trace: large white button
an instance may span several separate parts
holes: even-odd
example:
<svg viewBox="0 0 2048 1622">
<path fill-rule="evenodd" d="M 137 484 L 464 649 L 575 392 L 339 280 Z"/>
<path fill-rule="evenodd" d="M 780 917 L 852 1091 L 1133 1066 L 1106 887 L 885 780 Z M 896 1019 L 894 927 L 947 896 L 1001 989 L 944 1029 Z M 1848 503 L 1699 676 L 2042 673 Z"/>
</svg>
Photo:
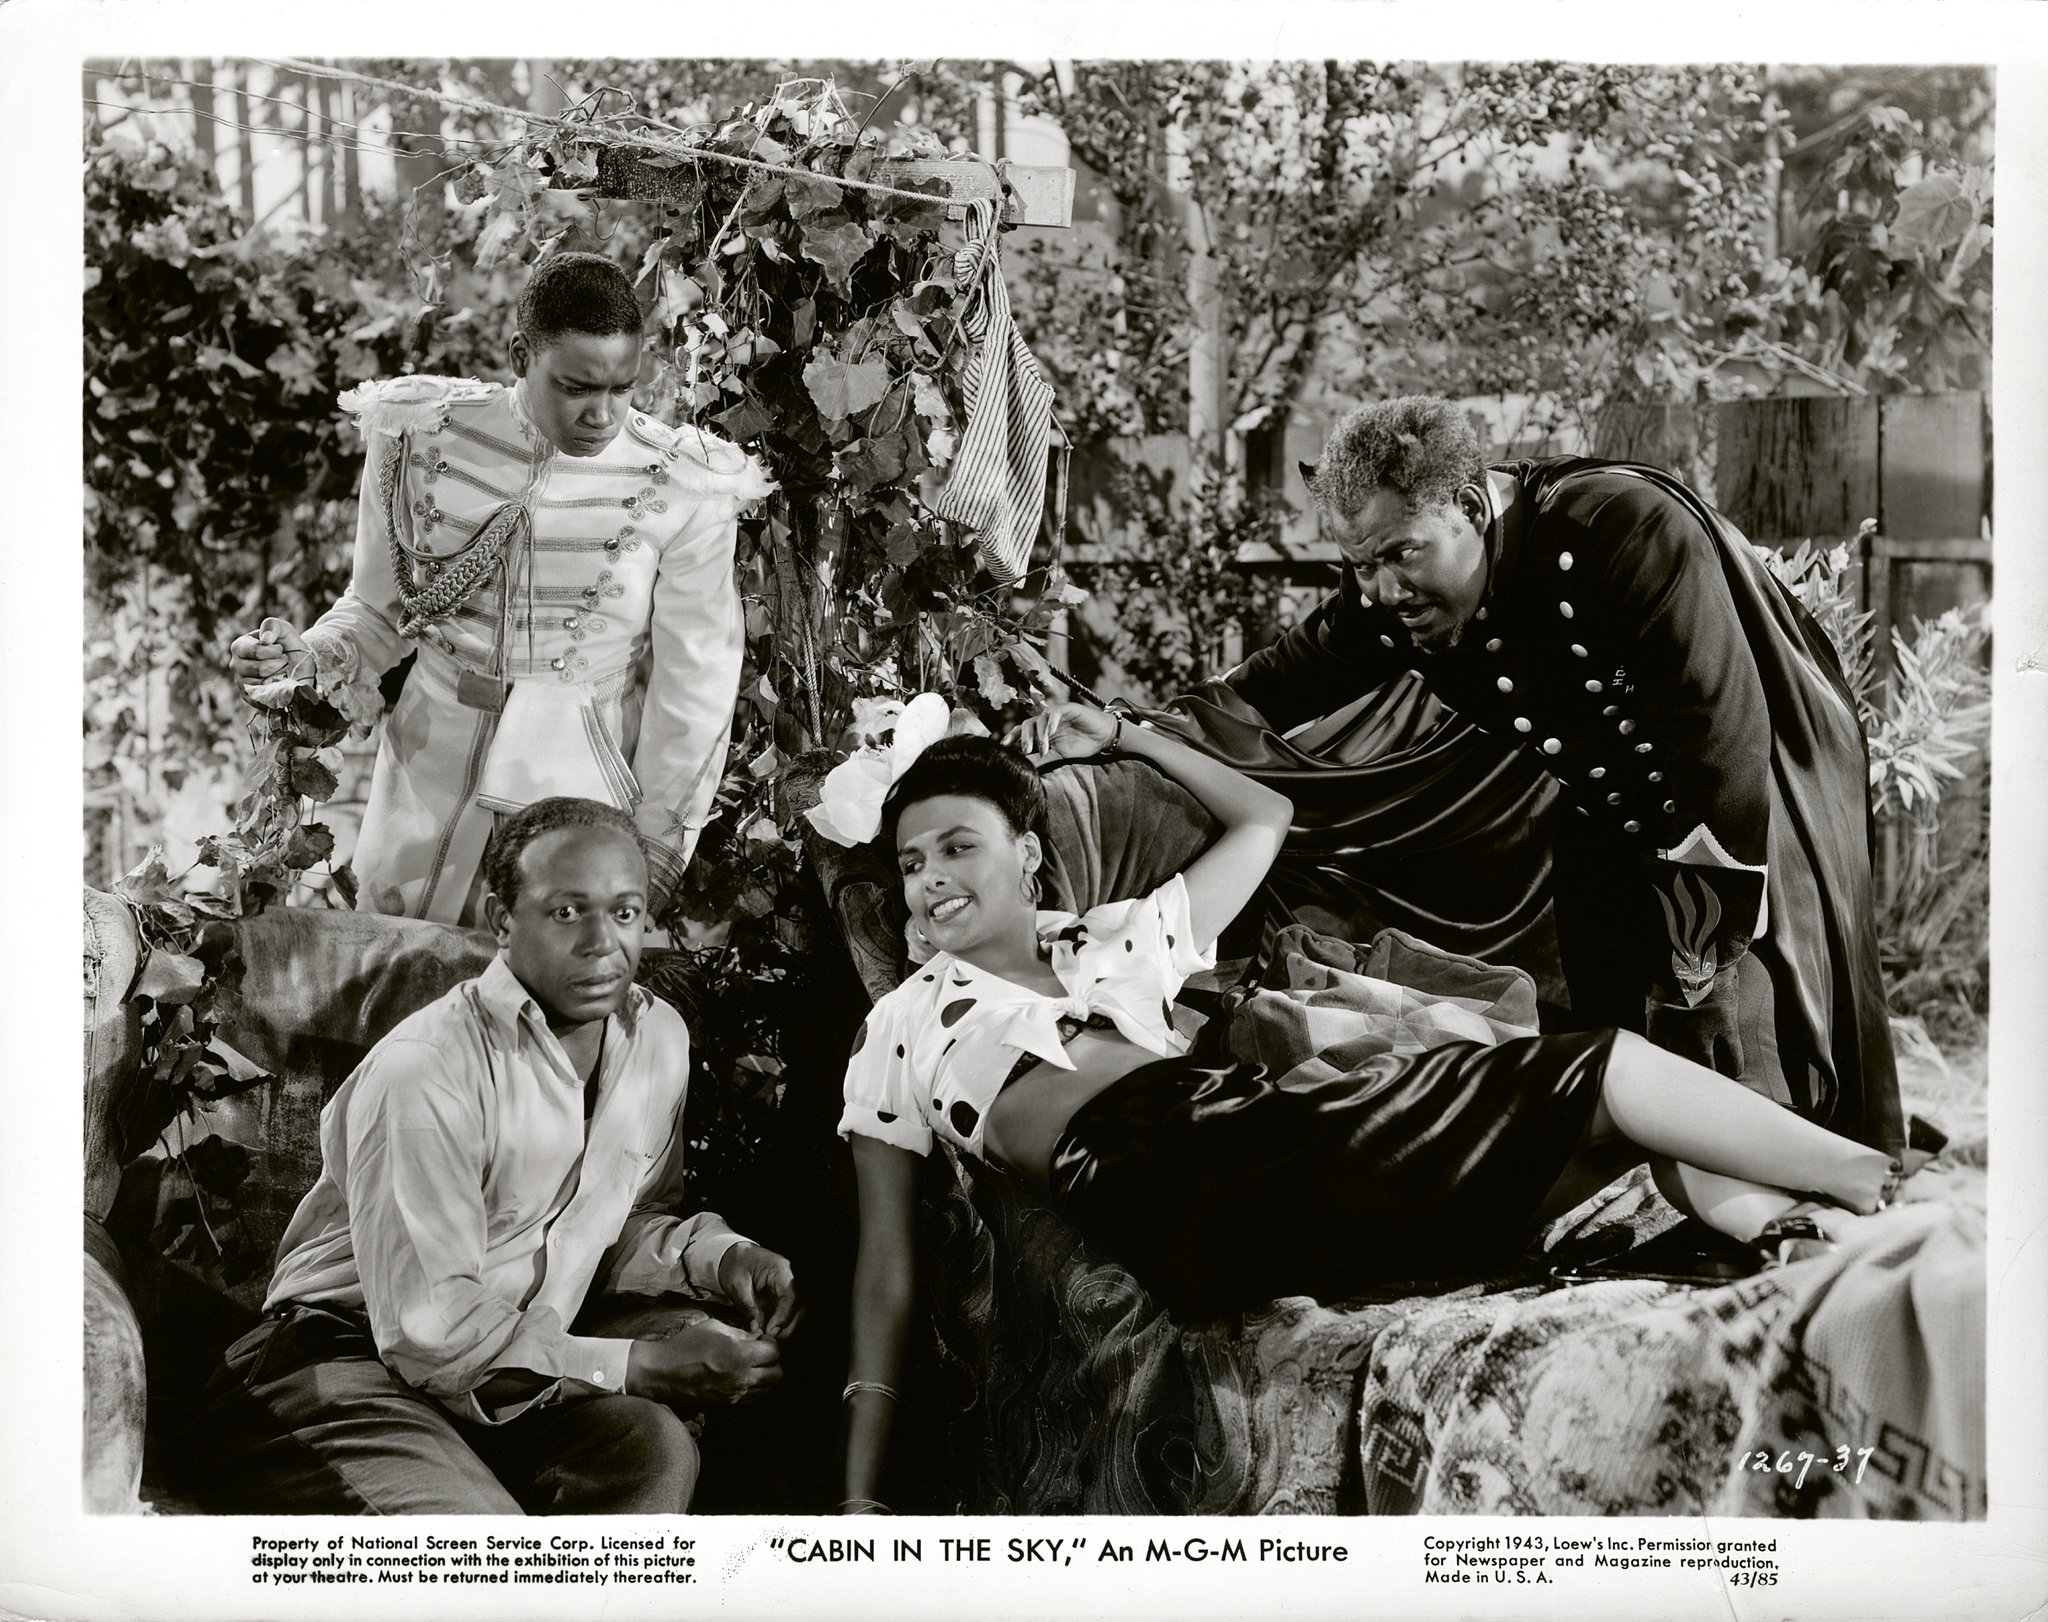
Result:
<svg viewBox="0 0 2048 1622">
<path fill-rule="evenodd" d="M 1564 571 L 1569 571 L 1573 566 L 1574 559 L 1570 551 L 1560 553 L 1558 560 L 1558 567 Z"/>
<path fill-rule="evenodd" d="M 1575 615 L 1572 605 L 1568 602 L 1560 602 L 1557 609 L 1563 618 L 1570 619 Z"/>
<path fill-rule="evenodd" d="M 1390 635 L 1382 634 L 1380 639 L 1384 647 L 1391 649 L 1395 646 L 1395 641 Z"/>
<path fill-rule="evenodd" d="M 1649 742 L 1644 742 L 1636 745 L 1634 750 L 1639 754 L 1646 754 L 1652 751 L 1654 745 Z"/>
<path fill-rule="evenodd" d="M 1602 712 L 1603 716 L 1611 718 L 1619 713 L 1619 705 L 1611 705 L 1604 708 Z"/>
<path fill-rule="evenodd" d="M 1594 780 L 1599 780 L 1604 778 L 1606 774 L 1606 768 L 1595 766 L 1589 772 L 1589 776 Z"/>
<path fill-rule="evenodd" d="M 1580 658 L 1588 657 L 1588 649 L 1583 645 L 1575 643 L 1570 646 L 1570 650 L 1573 655 Z"/>
<path fill-rule="evenodd" d="M 1502 677 L 1497 679 L 1498 690 L 1504 694 L 1512 693 L 1514 689 L 1514 683 L 1510 678 Z"/>
<path fill-rule="evenodd" d="M 603 1369 L 594 1370 L 590 1378 L 594 1383 L 603 1384 L 606 1380 L 606 1374 Z"/>
<path fill-rule="evenodd" d="M 1622 795 L 1618 792 L 1607 795 L 1607 803 L 1612 806 L 1619 805 L 1622 800 Z"/>
<path fill-rule="evenodd" d="M 1631 719 L 1624 719 L 1618 725 L 1618 729 L 1621 735 L 1626 736 L 1632 734 L 1636 728 L 1636 723 Z"/>
<path fill-rule="evenodd" d="M 1513 724 L 1518 732 L 1527 733 L 1532 731 L 1532 723 L 1527 717 L 1516 717 Z"/>
<path fill-rule="evenodd" d="M 1493 638 L 1488 640 L 1485 645 L 1486 650 L 1490 653 L 1496 653 L 1501 650 L 1503 643 L 1501 639 L 1497 638 Z"/>
<path fill-rule="evenodd" d="M 1561 740 L 1554 738 L 1544 740 L 1542 747 L 1545 753 L 1554 756 L 1561 752 L 1562 747 Z"/>
<path fill-rule="evenodd" d="M 1675 800 L 1668 800 L 1664 803 L 1662 808 L 1664 812 L 1669 813 L 1675 812 Z"/>
<path fill-rule="evenodd" d="M 1653 771 L 1648 774 L 1648 781 L 1654 783 L 1658 783 L 1664 780 L 1664 773 L 1661 771 Z"/>
<path fill-rule="evenodd" d="M 1603 691 L 1604 685 L 1599 679 L 1589 679 L 1585 684 L 1585 689 L 1590 693 L 1597 694 Z"/>
<path fill-rule="evenodd" d="M 1624 832 L 1631 834 L 1639 832 L 1641 826 L 1639 822 L 1630 819 L 1623 824 Z"/>
<path fill-rule="evenodd" d="M 1476 610 L 1475 618 L 1481 621 L 1488 619 L 1488 607 L 1482 606 Z"/>
</svg>

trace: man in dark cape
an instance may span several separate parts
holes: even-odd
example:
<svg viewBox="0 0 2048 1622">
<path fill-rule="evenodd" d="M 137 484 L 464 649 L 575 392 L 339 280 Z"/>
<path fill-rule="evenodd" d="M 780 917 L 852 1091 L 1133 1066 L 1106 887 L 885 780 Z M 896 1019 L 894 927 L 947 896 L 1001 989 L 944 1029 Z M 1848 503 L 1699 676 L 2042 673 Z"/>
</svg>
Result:
<svg viewBox="0 0 2048 1622">
<path fill-rule="evenodd" d="M 1905 1141 L 1875 936 L 1866 742 L 1836 653 L 1823 631 L 1734 528 L 1678 481 L 1654 469 L 1571 457 L 1484 467 L 1469 423 L 1446 401 L 1413 398 L 1358 409 L 1336 428 L 1310 484 L 1346 559 L 1342 587 L 1276 644 L 1156 718 L 1295 797 L 1302 844 L 1276 881 L 1282 905 L 1310 920 L 1399 925 L 1449 948 L 1530 968 L 1559 1027 L 1621 1026 L 1718 1069 L 1837 1131 L 1896 1153 Z"/>
</svg>

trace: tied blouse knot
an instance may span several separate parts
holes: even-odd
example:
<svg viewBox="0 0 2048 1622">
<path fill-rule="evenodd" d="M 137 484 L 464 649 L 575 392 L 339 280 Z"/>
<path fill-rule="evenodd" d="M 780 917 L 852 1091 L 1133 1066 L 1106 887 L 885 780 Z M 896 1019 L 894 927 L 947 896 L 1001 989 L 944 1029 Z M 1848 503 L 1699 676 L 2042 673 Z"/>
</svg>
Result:
<svg viewBox="0 0 2048 1622">
<path fill-rule="evenodd" d="M 1061 1024 L 1109 1024 L 1136 1046 L 1165 1058 L 1185 1053 L 1190 1043 L 1172 1024 L 1172 999 L 1190 974 L 1214 966 L 1214 945 L 1194 942 L 1185 883 L 1178 874 L 1149 896 L 1103 904 L 1085 913 L 1039 912 L 1039 941 L 1067 994 L 1047 996 L 941 952 L 876 1004 L 856 1036 L 845 1082 L 841 1137 L 858 1133 L 924 1155 L 936 1137 L 981 1158 L 986 1111 L 1023 1058 L 1068 1070 L 1076 1068 L 1063 1047 Z"/>
</svg>

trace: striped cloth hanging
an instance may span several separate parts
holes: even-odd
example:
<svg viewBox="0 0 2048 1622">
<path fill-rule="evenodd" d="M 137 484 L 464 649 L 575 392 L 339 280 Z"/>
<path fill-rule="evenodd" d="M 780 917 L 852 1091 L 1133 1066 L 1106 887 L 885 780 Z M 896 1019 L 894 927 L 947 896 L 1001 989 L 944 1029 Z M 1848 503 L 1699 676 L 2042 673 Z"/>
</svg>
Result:
<svg viewBox="0 0 2048 1622">
<path fill-rule="evenodd" d="M 989 569 L 1001 580 L 1015 580 L 1025 572 L 1041 521 L 1047 473 L 1053 391 L 1016 328 L 999 259 L 995 200 L 981 199 L 967 205 L 966 244 L 956 256 L 956 283 L 964 297 L 962 328 L 977 345 L 964 380 L 967 425 L 936 507 L 938 514 L 970 530 Z"/>
</svg>

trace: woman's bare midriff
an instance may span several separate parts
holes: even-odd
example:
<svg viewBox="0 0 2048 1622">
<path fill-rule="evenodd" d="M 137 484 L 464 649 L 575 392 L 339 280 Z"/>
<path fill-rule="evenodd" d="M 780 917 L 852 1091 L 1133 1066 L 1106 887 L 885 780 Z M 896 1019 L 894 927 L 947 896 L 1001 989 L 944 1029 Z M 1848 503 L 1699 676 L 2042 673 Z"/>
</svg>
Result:
<svg viewBox="0 0 2048 1622">
<path fill-rule="evenodd" d="M 1065 1042 L 1065 1051 L 1076 1067 L 1070 1072 L 1042 1062 L 1006 1086 L 996 1098 L 983 1125 L 983 1146 L 991 1159 L 1043 1185 L 1047 1182 L 1053 1150 L 1070 1119 L 1082 1106 L 1125 1075 L 1160 1057 L 1130 1042 L 1116 1032 L 1087 1029 Z"/>
</svg>

